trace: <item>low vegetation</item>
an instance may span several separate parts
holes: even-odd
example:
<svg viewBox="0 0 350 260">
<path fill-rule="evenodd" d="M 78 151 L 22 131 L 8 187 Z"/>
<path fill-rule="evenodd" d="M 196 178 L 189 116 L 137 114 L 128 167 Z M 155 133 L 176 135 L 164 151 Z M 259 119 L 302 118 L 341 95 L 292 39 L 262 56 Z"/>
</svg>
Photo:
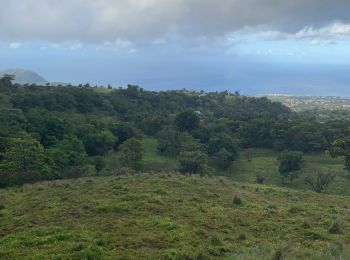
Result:
<svg viewBox="0 0 350 260">
<path fill-rule="evenodd" d="M 0 190 L 0 226 L 0 259 L 200 259 L 270 259 L 283 255 L 283 259 L 307 258 L 320 259 L 346 259 L 350 256 L 348 245 L 350 201 L 341 197 L 261 185 L 236 183 L 225 177 L 206 177 L 163 174 L 138 174 L 133 176 L 81 178 L 74 180 L 53 181 Z"/>
</svg>

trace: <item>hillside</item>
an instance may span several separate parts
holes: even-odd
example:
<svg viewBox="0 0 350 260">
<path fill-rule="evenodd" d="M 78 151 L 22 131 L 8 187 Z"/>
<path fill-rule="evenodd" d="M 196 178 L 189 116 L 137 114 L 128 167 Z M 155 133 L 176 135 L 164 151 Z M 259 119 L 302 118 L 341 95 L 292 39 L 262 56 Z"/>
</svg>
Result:
<svg viewBox="0 0 350 260">
<path fill-rule="evenodd" d="M 268 97 L 272 101 L 280 102 L 292 109 L 294 111 L 299 111 L 297 112 L 308 110 L 316 110 L 314 109 L 333 111 L 341 110 L 348 111 L 350 110 L 350 98 L 335 97 L 329 96 L 330 97 L 324 96 L 300 96 L 286 95 L 270 94 L 268 95 L 257 95 L 260 96 L 264 96 Z"/>
<path fill-rule="evenodd" d="M 57 181 L 0 190 L 0 258 L 5 259 L 203 259 L 211 258 L 248 259 L 293 259 L 298 258 L 329 259 L 349 256 L 349 223 L 350 203 L 348 198 L 325 195 L 319 195 L 274 187 L 240 184 L 223 177 L 219 178 L 204 178 L 165 174 L 161 175 L 142 174 L 134 176 L 82 178 L 82 179 Z"/>
<path fill-rule="evenodd" d="M 0 77 L 5 74 L 9 74 L 15 76 L 15 78 L 14 82 L 20 84 L 46 84 L 47 82 L 44 78 L 35 72 L 27 70 L 21 69 L 6 69 L 8 70 L 0 71 Z"/>
<path fill-rule="evenodd" d="M 322 122 L 311 116 L 294 112 L 282 104 L 267 99 L 242 96 L 238 93 L 178 91 L 154 92 L 132 85 L 116 89 L 84 85 L 63 87 L 13 84 L 10 77 L 2 77 L 0 84 L 0 259 L 213 259 L 217 258 L 240 259 L 292 259 L 299 258 L 331 259 L 349 256 L 349 208 L 350 136 L 348 119 Z"/>
<path fill-rule="evenodd" d="M 299 96 L 289 95 L 271 94 L 266 95 L 256 95 L 259 97 L 266 97 L 272 101 L 276 102 L 280 102 L 294 111 L 305 114 L 307 116 L 312 116 L 316 117 L 320 121 L 329 121 L 337 119 L 342 120 L 348 120 L 350 113 L 350 99 L 344 97 L 322 96 Z"/>
</svg>

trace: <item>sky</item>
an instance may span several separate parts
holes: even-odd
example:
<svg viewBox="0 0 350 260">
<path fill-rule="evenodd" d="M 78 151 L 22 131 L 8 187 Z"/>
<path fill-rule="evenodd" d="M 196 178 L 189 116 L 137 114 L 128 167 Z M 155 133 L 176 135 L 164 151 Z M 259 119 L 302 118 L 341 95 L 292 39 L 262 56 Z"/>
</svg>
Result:
<svg viewBox="0 0 350 260">
<path fill-rule="evenodd" d="M 50 82 L 85 83 L 100 85 L 124 86 L 128 84 L 136 84 L 150 90 L 162 90 L 183 88 L 208 91 L 239 90 L 245 94 L 281 93 L 286 94 L 313 95 L 350 96 L 350 0 L 344 0 L 132 0 L 0 0 L 0 70 L 10 68 L 22 68 L 36 71 Z"/>
</svg>

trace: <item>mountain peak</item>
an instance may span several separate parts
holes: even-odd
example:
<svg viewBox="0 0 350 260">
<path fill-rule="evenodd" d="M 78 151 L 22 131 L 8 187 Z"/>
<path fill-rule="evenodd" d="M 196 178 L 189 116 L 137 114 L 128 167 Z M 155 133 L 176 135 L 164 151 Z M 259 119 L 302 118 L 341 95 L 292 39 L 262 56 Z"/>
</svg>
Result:
<svg viewBox="0 0 350 260">
<path fill-rule="evenodd" d="M 14 75 L 15 77 L 14 81 L 15 83 L 24 84 L 46 84 L 48 81 L 41 76 L 35 72 L 28 70 L 16 68 L 17 69 L 7 69 L 3 71 L 0 71 L 0 76 L 7 74 Z"/>
</svg>

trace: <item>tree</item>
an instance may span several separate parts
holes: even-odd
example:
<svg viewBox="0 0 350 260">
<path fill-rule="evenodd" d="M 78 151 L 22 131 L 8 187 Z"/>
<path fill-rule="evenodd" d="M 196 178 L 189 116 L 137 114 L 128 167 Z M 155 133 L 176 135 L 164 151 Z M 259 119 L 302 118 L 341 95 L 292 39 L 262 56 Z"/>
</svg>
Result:
<svg viewBox="0 0 350 260">
<path fill-rule="evenodd" d="M 179 154 L 181 145 L 179 139 L 179 132 L 175 129 L 171 127 L 167 127 L 161 131 L 157 134 L 157 138 L 158 144 L 157 149 L 159 153 L 159 154 L 169 156 L 176 156 Z"/>
<path fill-rule="evenodd" d="M 298 177 L 299 173 L 298 171 L 300 170 L 303 162 L 303 153 L 301 152 L 284 150 L 278 157 L 277 160 L 279 163 L 279 171 L 282 176 L 287 178 L 291 181 L 296 178 Z"/>
<path fill-rule="evenodd" d="M 224 148 L 222 148 L 219 152 L 215 154 L 215 156 L 216 162 L 218 167 L 223 170 L 227 170 L 232 164 L 234 159 L 234 156 Z"/>
<path fill-rule="evenodd" d="M 12 139 L 8 149 L 2 155 L 2 160 L 0 166 L 0 185 L 5 186 L 10 185 L 14 185 L 43 180 L 53 179 L 58 177 L 54 163 L 51 158 L 45 155 L 42 145 L 37 141 L 27 134 L 25 134 L 20 138 Z"/>
<path fill-rule="evenodd" d="M 131 138 L 126 141 L 120 146 L 119 157 L 119 164 L 123 167 L 127 167 L 136 170 L 140 170 L 142 167 L 142 151 L 143 151 L 141 142 L 134 138 Z"/>
<path fill-rule="evenodd" d="M 119 145 L 120 145 L 129 139 L 137 136 L 137 134 L 135 130 L 130 124 L 126 123 L 117 123 L 119 124 L 115 124 L 110 127 L 111 132 L 117 137 L 118 137 L 118 139 L 116 143 L 114 148 L 117 149 Z"/>
<path fill-rule="evenodd" d="M 180 168 L 180 172 L 183 173 L 195 174 L 200 173 L 202 176 L 205 172 L 205 168 L 207 164 L 207 155 L 204 153 L 200 151 L 182 151 L 179 156 Z"/>
<path fill-rule="evenodd" d="M 224 148 L 229 152 L 231 153 L 234 158 L 238 155 L 238 147 L 235 141 L 229 134 L 225 133 L 221 133 L 216 135 L 215 135 L 210 138 L 208 148 L 208 152 L 209 154 L 213 154 L 217 153 Z"/>
<path fill-rule="evenodd" d="M 98 175 L 106 166 L 106 162 L 105 162 L 103 157 L 95 157 L 94 162 L 95 168 Z"/>
<path fill-rule="evenodd" d="M 90 134 L 85 137 L 84 139 L 84 143 L 87 154 L 91 156 L 96 156 L 96 155 L 100 156 L 104 155 L 108 152 L 113 149 L 114 146 L 118 139 L 114 136 L 112 132 L 108 130 L 104 130 L 99 133 Z"/>
<path fill-rule="evenodd" d="M 181 145 L 180 152 L 178 159 L 180 164 L 180 172 L 183 173 L 196 174 L 198 173 L 202 175 L 206 173 L 208 167 L 207 164 L 208 156 L 206 153 L 205 147 L 198 141 L 200 140 L 194 139 L 190 134 L 185 133 L 180 136 L 179 140 Z"/>
<path fill-rule="evenodd" d="M 199 116 L 197 115 L 195 111 L 191 110 L 187 110 L 177 115 L 176 119 L 176 125 L 179 131 L 190 131 L 195 129 L 199 126 L 200 120 Z"/>
<path fill-rule="evenodd" d="M 12 83 L 15 77 L 13 76 L 15 75 L 5 74 L 0 78 L 0 89 L 2 88 L 7 89 L 11 88 L 13 86 Z"/>
<path fill-rule="evenodd" d="M 28 121 L 28 125 L 27 129 L 33 136 L 35 135 L 42 145 L 47 148 L 54 146 L 58 141 L 62 140 L 66 132 L 67 124 L 62 118 L 47 111 L 43 110 L 32 109 L 26 116 Z"/>
<path fill-rule="evenodd" d="M 348 131 L 347 135 L 341 138 L 339 138 L 334 142 L 329 151 L 332 157 L 343 156 L 344 156 L 344 166 L 345 170 L 350 171 L 350 131 Z"/>
<path fill-rule="evenodd" d="M 152 136 L 157 134 L 163 128 L 164 124 L 164 117 L 159 115 L 148 115 L 150 116 L 146 116 L 140 121 L 139 125 L 141 125 L 139 127 L 145 134 L 150 135 Z"/>
<path fill-rule="evenodd" d="M 327 173 L 323 173 L 317 170 L 314 176 L 309 176 L 305 178 L 305 183 L 311 187 L 315 192 L 320 193 L 324 193 L 329 185 L 334 182 L 336 176 L 333 174 Z"/>
<path fill-rule="evenodd" d="M 217 135 L 215 135 L 210 138 L 208 146 L 208 152 L 209 154 L 214 156 L 216 160 L 217 164 L 218 167 L 223 170 L 227 170 L 232 164 L 235 159 L 237 158 L 238 154 L 238 148 L 236 143 L 234 139 L 229 135 L 225 133 L 221 133 Z"/>
<path fill-rule="evenodd" d="M 157 148 L 160 154 L 170 156 L 179 156 L 180 152 L 184 150 L 189 151 L 201 149 L 204 153 L 205 149 L 204 146 L 200 142 L 187 132 L 178 132 L 177 130 L 170 127 L 168 127 L 163 130 L 157 135 L 158 139 L 158 146 Z"/>
<path fill-rule="evenodd" d="M 47 152 L 54 161 L 58 168 L 64 178 L 74 178 L 82 176 L 86 173 L 86 159 L 87 155 L 83 144 L 81 140 L 74 136 L 66 136 L 63 140 L 58 142 L 55 146 L 47 150 Z"/>
</svg>

